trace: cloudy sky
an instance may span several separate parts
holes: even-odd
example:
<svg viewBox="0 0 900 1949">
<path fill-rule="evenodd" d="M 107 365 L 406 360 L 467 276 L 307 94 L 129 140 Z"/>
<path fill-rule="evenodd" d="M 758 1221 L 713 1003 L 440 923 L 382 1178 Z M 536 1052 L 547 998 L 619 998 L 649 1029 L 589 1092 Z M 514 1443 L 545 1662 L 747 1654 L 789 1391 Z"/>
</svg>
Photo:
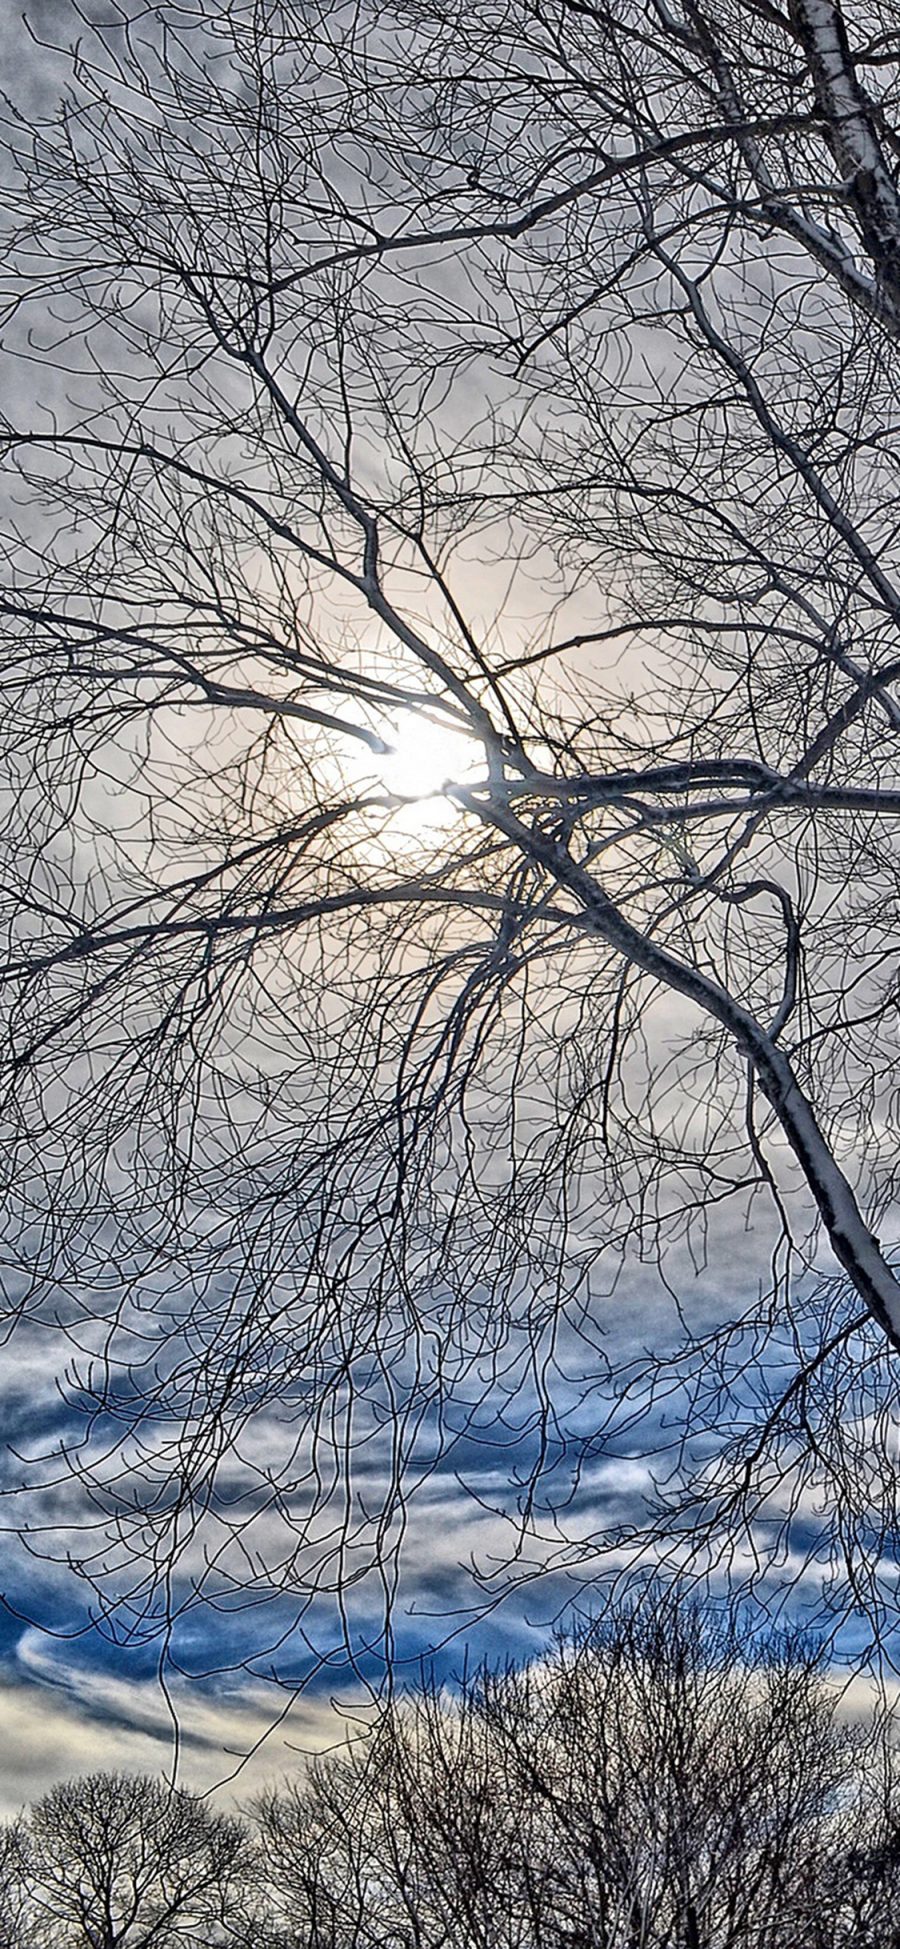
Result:
<svg viewBox="0 0 900 1949">
<path fill-rule="evenodd" d="M 746 1039 L 727 1046 L 687 988 L 667 987 L 630 953 L 601 954 L 555 890 L 533 892 L 548 849 L 576 845 L 646 932 L 779 1027 L 803 993 L 798 1059 L 821 1090 L 834 1170 L 870 1186 L 873 1255 L 898 1241 L 890 844 L 880 853 L 855 800 L 855 839 L 839 821 L 771 830 L 741 794 L 710 809 L 708 833 L 681 780 L 641 798 L 629 765 L 725 754 L 797 779 L 838 723 L 863 724 L 837 784 L 876 780 L 896 708 L 840 647 L 848 616 L 854 655 L 886 655 L 860 543 L 849 564 L 781 469 L 795 443 L 806 488 L 822 446 L 830 479 L 868 496 L 879 562 L 888 498 L 864 438 L 844 429 L 875 397 L 865 340 L 846 337 L 852 302 L 876 304 L 837 252 L 840 276 L 821 313 L 804 253 L 812 232 L 762 244 L 715 182 L 710 218 L 692 177 L 665 183 L 690 238 L 675 299 L 637 235 L 629 186 L 583 207 L 571 184 L 582 147 L 612 178 L 622 129 L 595 128 L 596 89 L 544 105 L 551 54 L 479 47 L 467 81 L 423 93 L 414 32 L 392 113 L 358 92 L 379 23 L 330 9 L 256 70 L 204 39 L 199 93 L 188 30 L 161 53 L 158 9 L 128 6 L 146 32 L 142 70 L 101 61 L 90 38 L 93 1 L 33 0 L 11 34 L 17 102 L 11 142 L 38 132 L 31 227 L 11 191 L 16 251 L 4 348 L 15 370 L 5 544 L 22 587 L 22 667 L 38 644 L 6 752 L 10 936 L 26 968 L 9 1028 L 5 1285 L 18 1322 L 4 1352 L 1 1805 L 8 1812 L 60 1775 L 101 1766 L 170 1767 L 202 1789 L 245 1795 L 366 1712 L 387 1651 L 401 1680 L 469 1658 L 526 1654 L 634 1560 L 630 1529 L 649 1523 L 643 1561 L 733 1577 L 765 1608 L 847 1612 L 850 1574 L 893 1589 L 896 1415 L 881 1342 L 817 1234 L 797 1151 L 747 1089 Z M 500 230 L 469 256 L 430 249 L 410 271 L 376 225 L 480 208 L 486 172 Z M 506 253 L 518 173 L 556 189 L 549 229 Z M 485 653 L 526 721 L 530 771 L 507 730 L 484 734 Z M 456 748 L 512 756 L 494 827 Z M 40 126 L 74 60 L 92 105 L 44 145 Z M 388 511 L 387 586 L 374 582 L 370 525 L 349 480 Z M 573 841 L 574 781 L 625 767 L 609 806 L 587 797 Z M 428 557 L 415 511 L 432 495 L 447 557 Z M 439 819 L 397 799 L 456 778 Z M 605 311 L 585 265 L 594 248 L 617 270 Z M 234 304 L 264 349 L 233 355 Z M 852 1658 L 866 1625 L 848 1612 L 835 1661 Z M 813 236 L 817 266 L 835 253 L 830 230 Z M 279 97 L 279 76 L 303 69 L 303 89 Z"/>
</svg>

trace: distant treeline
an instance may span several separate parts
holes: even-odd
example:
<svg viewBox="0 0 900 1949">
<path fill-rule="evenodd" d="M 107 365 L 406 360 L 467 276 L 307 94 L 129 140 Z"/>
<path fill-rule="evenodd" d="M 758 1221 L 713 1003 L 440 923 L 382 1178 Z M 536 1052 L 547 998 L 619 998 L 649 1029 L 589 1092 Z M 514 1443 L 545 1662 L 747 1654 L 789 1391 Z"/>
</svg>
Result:
<svg viewBox="0 0 900 1949">
<path fill-rule="evenodd" d="M 655 1596 L 561 1638 L 542 1661 L 471 1673 L 453 1697 L 428 1683 L 385 1711 L 370 1733 L 233 1817 L 147 1777 L 100 1773 L 57 1786 L 2 1832 L 1 1949 L 168 1949 L 239 1945 L 239 1949 L 897 1949 L 900 1944 L 900 1784 L 889 1718 L 849 1724 L 815 1646 L 801 1636 L 774 1636 L 749 1660 L 735 1621 L 721 1622 L 693 1602 Z"/>
</svg>

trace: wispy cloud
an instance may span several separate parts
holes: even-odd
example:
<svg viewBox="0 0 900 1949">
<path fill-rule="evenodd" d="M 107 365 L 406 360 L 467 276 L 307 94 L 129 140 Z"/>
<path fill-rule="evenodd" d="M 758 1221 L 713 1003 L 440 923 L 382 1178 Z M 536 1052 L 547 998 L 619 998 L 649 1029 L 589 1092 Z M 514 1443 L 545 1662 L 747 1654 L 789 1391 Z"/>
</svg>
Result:
<svg viewBox="0 0 900 1949">
<path fill-rule="evenodd" d="M 158 1773 L 171 1771 L 175 1741 L 171 1711 L 156 1681 L 128 1678 L 107 1670 L 89 1670 L 67 1646 L 29 1629 L 19 1641 L 15 1679 L 0 1685 L 0 1744 L 4 1758 L 0 1774 L 0 1816 L 7 1818 L 57 1780 L 103 1768 Z M 279 1713 L 288 1702 L 266 1688 L 246 1681 L 232 1688 L 185 1693 L 176 1686 L 171 1697 L 179 1720 L 179 1781 L 194 1791 L 217 1791 L 218 1801 L 247 1801 L 267 1781 L 298 1768 L 303 1755 L 341 1742 L 355 1707 L 349 1697 L 340 1711 L 328 1696 L 303 1695 L 279 1723 Z"/>
</svg>

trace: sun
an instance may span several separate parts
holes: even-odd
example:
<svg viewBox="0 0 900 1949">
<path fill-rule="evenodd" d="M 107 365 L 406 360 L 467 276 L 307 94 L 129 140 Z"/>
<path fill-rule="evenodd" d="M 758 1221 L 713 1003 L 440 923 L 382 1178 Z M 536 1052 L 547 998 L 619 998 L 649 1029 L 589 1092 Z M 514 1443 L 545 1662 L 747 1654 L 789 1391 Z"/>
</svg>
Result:
<svg viewBox="0 0 900 1949">
<path fill-rule="evenodd" d="M 484 775 L 485 763 L 483 746 L 476 740 L 410 712 L 390 740 L 393 749 L 378 760 L 378 774 L 387 793 L 402 803 L 404 814 L 414 813 L 418 828 L 441 823 L 457 815 L 458 809 L 445 796 L 448 784 L 470 784 Z"/>
<path fill-rule="evenodd" d="M 401 854 L 407 861 L 424 847 L 430 852 L 444 843 L 445 836 L 465 815 L 465 807 L 447 791 L 451 785 L 470 786 L 485 780 L 487 770 L 485 748 L 479 739 L 411 709 L 398 714 L 391 723 L 378 725 L 378 734 L 387 748 L 377 755 L 357 748 L 343 757 L 339 776 L 342 789 L 355 788 L 363 821 L 359 838 L 362 856 L 370 860 Z"/>
</svg>

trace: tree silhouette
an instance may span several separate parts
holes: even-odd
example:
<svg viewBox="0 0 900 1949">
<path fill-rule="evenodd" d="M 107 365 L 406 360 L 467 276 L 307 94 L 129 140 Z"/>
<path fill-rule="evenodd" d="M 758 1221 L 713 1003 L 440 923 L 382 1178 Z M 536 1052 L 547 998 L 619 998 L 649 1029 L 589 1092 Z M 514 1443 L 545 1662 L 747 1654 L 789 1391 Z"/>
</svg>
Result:
<svg viewBox="0 0 900 1949">
<path fill-rule="evenodd" d="M 226 1945 L 254 1940 L 255 1866 L 250 1838 L 240 1821 L 213 1813 L 187 1792 L 172 1792 L 148 1776 L 101 1772 L 53 1786 L 9 1833 L 9 1882 L 18 1894 L 18 1921 L 10 1942 L 16 1949 L 178 1949 L 181 1944 Z"/>
<path fill-rule="evenodd" d="M 266 1796 L 257 1811 L 273 1901 L 309 1949 L 340 1949 L 352 1943 L 508 1949 L 769 1949 L 788 1941 L 799 1949 L 868 1949 L 895 1928 L 879 1851 L 896 1833 L 896 1779 L 880 1727 L 844 1724 L 810 1644 L 771 1641 L 760 1665 L 747 1666 L 738 1629 L 690 1602 L 652 1594 L 561 1641 L 545 1661 L 470 1675 L 459 1699 L 427 1686 L 386 1712 L 372 1743 L 315 1764 L 308 1779 Z"/>
</svg>

